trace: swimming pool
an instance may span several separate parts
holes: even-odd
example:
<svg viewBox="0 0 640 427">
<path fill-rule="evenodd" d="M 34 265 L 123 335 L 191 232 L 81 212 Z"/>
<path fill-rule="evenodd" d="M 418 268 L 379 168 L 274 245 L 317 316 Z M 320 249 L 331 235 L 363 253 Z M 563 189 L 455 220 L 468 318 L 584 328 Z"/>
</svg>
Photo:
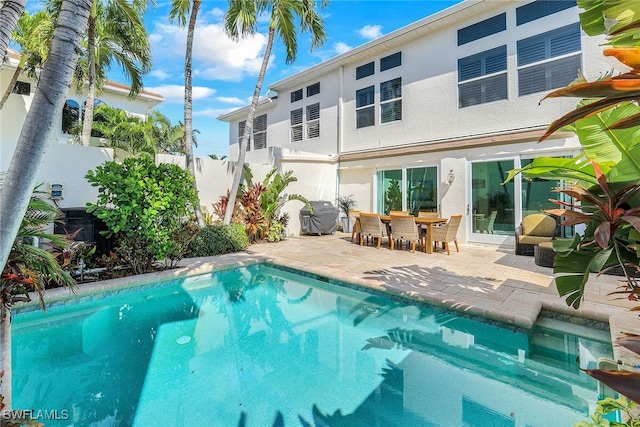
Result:
<svg viewBox="0 0 640 427">
<path fill-rule="evenodd" d="M 12 325 L 12 366 L 13 408 L 49 411 L 57 420 L 46 420 L 46 426 L 184 426 L 188 425 L 231 426 L 525 426 L 571 425 L 588 417 L 598 398 L 595 381 L 579 370 L 577 356 L 582 367 L 593 367 L 598 356 L 612 357 L 607 331 L 589 327 L 578 335 L 561 332 L 552 321 L 528 331 L 473 320 L 439 309 L 393 301 L 384 296 L 334 284 L 329 280 L 263 264 L 148 285 L 54 304 L 46 312 L 15 310 Z"/>
</svg>

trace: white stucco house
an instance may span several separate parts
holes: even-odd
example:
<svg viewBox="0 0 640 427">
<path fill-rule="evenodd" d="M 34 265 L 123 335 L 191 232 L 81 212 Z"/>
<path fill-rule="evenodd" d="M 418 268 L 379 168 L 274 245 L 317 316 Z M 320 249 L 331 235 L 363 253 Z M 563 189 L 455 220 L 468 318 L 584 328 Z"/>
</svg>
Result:
<svg viewBox="0 0 640 427">
<path fill-rule="evenodd" d="M 618 65 L 602 55 L 603 38 L 588 37 L 581 29 L 576 1 L 467 0 L 268 86 L 268 96 L 259 102 L 247 163 L 281 163 L 283 169 L 302 164 L 295 175 L 313 189 L 318 199 L 334 201 L 338 195 L 355 195 L 359 210 L 384 213 L 392 209 L 439 211 L 444 217 L 463 213 L 465 222 L 458 235 L 460 241 L 501 244 L 513 236 L 514 229 L 525 215 L 552 206 L 548 200 L 555 183 L 517 180 L 501 186 L 509 170 L 525 165 L 537 156 L 575 156 L 581 146 L 572 134 L 557 134 L 543 143 L 536 142 L 550 122 L 576 107 L 577 99 L 540 100 L 553 89 L 566 86 L 582 72 L 590 81 Z M 248 106 L 219 117 L 230 124 L 230 155 L 236 157 Z M 495 211 L 493 233 L 479 226 Z M 313 200 L 315 194 L 304 194 Z"/>
</svg>

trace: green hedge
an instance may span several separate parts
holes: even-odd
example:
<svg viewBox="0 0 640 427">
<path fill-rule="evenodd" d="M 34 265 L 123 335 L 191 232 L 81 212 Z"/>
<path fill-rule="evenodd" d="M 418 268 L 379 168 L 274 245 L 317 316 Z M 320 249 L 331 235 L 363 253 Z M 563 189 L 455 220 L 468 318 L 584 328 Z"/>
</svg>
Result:
<svg viewBox="0 0 640 427">
<path fill-rule="evenodd" d="M 220 224 L 205 226 L 190 244 L 185 257 L 203 257 L 243 251 L 248 247 L 248 237 L 243 226 L 239 224 L 233 223 L 227 226 Z"/>
</svg>

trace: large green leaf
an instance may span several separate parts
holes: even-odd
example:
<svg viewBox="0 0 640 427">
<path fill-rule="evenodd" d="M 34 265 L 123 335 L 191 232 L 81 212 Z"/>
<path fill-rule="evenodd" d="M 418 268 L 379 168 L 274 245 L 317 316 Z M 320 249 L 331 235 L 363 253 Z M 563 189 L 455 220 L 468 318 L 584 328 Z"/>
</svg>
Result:
<svg viewBox="0 0 640 427">
<path fill-rule="evenodd" d="M 637 45 L 638 35 L 638 29 L 631 25 L 640 15 L 640 2 L 633 0 L 577 0 L 578 7 L 585 10 L 580 15 L 580 20 L 582 28 L 588 35 L 593 36 L 605 34 L 610 36 L 608 44 L 620 46 L 633 46 Z"/>
<path fill-rule="evenodd" d="M 591 162 L 583 157 L 572 158 L 544 157 L 540 157 L 534 159 L 531 163 L 522 168 L 510 170 L 505 182 L 510 181 L 517 173 L 522 173 L 525 178 L 530 179 L 536 178 L 550 180 L 567 180 L 573 183 L 588 186 L 595 185 L 597 182 Z M 604 167 L 607 171 L 613 164 L 609 165 L 605 163 Z"/>
<path fill-rule="evenodd" d="M 576 122 L 576 131 L 585 154 L 589 158 L 595 160 L 602 165 L 612 161 L 615 165 L 611 171 L 603 170 L 610 182 L 632 181 L 640 175 L 640 127 L 611 130 L 609 126 L 627 117 L 640 113 L 640 107 L 632 103 L 625 103 L 616 108 L 604 111 L 597 115 L 582 119 Z"/>
</svg>

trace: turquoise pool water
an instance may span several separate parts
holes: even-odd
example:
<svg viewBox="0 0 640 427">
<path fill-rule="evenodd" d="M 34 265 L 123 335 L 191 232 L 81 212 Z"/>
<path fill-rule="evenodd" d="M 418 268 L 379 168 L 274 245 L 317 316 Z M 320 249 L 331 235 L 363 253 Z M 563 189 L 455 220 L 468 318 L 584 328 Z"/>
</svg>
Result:
<svg viewBox="0 0 640 427">
<path fill-rule="evenodd" d="M 576 358 L 583 367 L 593 367 L 598 356 L 612 357 L 607 331 L 585 326 L 579 335 L 561 332 L 552 321 L 528 331 L 505 328 L 418 305 L 409 305 L 316 278 L 267 265 L 257 265 L 129 289 L 51 306 L 47 311 L 15 311 L 12 323 L 12 366 L 13 408 L 50 412 L 46 426 L 356 426 L 527 426 L 532 427 L 569 426 L 588 417 L 598 398 L 595 381 L 580 371 Z"/>
</svg>

